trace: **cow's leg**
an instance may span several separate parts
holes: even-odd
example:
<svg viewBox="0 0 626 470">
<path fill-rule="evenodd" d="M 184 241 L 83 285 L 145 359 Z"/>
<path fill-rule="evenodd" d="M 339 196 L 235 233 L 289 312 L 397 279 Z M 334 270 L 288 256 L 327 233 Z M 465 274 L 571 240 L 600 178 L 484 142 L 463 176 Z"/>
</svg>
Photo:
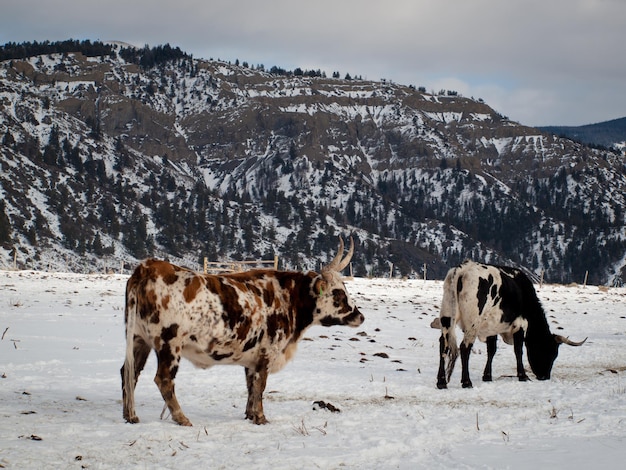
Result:
<svg viewBox="0 0 626 470">
<path fill-rule="evenodd" d="M 267 361 L 263 360 L 258 363 L 255 368 L 245 368 L 246 380 L 248 392 L 248 397 L 246 409 L 246 419 L 250 419 L 256 424 L 265 424 L 268 422 L 264 415 L 262 399 L 268 375 L 268 368 Z"/>
<path fill-rule="evenodd" d="M 496 352 L 497 348 L 497 335 L 487 337 L 486 341 L 487 347 L 487 353 L 488 355 L 486 365 L 484 371 L 482 381 L 492 381 L 492 362 Z"/>
<path fill-rule="evenodd" d="M 135 337 L 134 344 L 134 352 L 135 374 L 135 386 L 140 374 L 144 368 L 148 358 L 151 351 L 151 347 L 142 339 L 138 337 Z"/>
<path fill-rule="evenodd" d="M 470 379 L 469 372 L 469 358 L 473 344 L 474 343 L 466 343 L 465 339 L 461 342 L 460 349 L 461 362 L 462 368 L 462 373 L 461 382 L 463 388 L 472 388 L 473 385 Z"/>
<path fill-rule="evenodd" d="M 441 334 L 439 341 L 440 345 L 439 349 L 440 353 L 440 359 L 439 368 L 437 376 L 437 389 L 447 389 L 447 381 L 445 367 L 445 359 L 447 355 L 448 351 L 448 346 L 443 334 Z"/>
<path fill-rule="evenodd" d="M 158 363 L 157 372 L 154 380 L 157 385 L 174 421 L 180 425 L 187 426 L 192 426 L 192 424 L 184 414 L 179 404 L 175 395 L 175 389 L 174 380 L 177 373 L 180 361 L 180 355 L 173 355 L 171 351 L 173 346 L 169 343 L 165 343 L 157 354 Z"/>
<path fill-rule="evenodd" d="M 134 339 L 133 347 L 134 365 L 134 380 L 131 387 L 126 384 L 126 369 L 129 365 L 125 362 L 121 369 L 123 404 L 123 416 L 125 420 L 130 423 L 135 423 L 139 422 L 139 418 L 136 416 L 134 402 L 134 392 L 137 382 L 139 376 L 144 367 L 151 350 L 150 346 L 145 343 L 142 339 L 136 336 Z"/>
<path fill-rule="evenodd" d="M 442 315 L 440 318 L 441 329 L 440 346 L 440 365 L 437 377 L 437 387 L 440 389 L 445 389 L 454 369 L 458 354 L 458 350 L 456 337 L 454 333 L 454 327 L 453 320 L 448 316 Z M 446 355 L 448 358 L 448 364 L 446 369 L 444 369 Z"/>
<path fill-rule="evenodd" d="M 529 379 L 525 371 L 523 363 L 523 347 L 525 334 L 524 330 L 520 329 L 513 335 L 514 345 L 514 350 L 516 358 L 517 366 L 517 374 L 519 381 L 528 381 Z"/>
</svg>

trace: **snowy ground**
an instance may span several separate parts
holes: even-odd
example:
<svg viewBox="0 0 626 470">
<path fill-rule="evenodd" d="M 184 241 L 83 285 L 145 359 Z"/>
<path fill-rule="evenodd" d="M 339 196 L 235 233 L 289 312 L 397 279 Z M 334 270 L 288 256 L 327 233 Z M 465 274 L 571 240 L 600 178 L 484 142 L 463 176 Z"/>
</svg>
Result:
<svg viewBox="0 0 626 470">
<path fill-rule="evenodd" d="M 554 331 L 578 340 L 590 337 L 581 348 L 562 346 L 550 381 L 517 382 L 512 348 L 501 341 L 494 363 L 494 382 L 485 384 L 480 380 L 485 358 L 485 344 L 476 344 L 471 362 L 474 389 L 461 389 L 459 364 L 448 390 L 435 389 L 439 333 L 428 326 L 438 314 L 442 283 L 438 281 L 355 279 L 346 284 L 367 320 L 359 329 L 311 327 L 292 362 L 278 374 L 270 376 L 265 396 L 265 412 L 271 424 L 257 427 L 244 419 L 246 391 L 243 368 L 222 366 L 200 371 L 184 361 L 177 378 L 177 396 L 194 428 L 179 427 L 169 419 L 160 420 L 163 402 L 152 379 L 156 368 L 153 355 L 138 383 L 136 398 L 140 423 L 133 426 L 122 421 L 119 369 L 124 356 L 123 295 L 126 276 L 62 274 L 0 271 L 0 468 L 262 468 L 283 469 L 306 468 L 546 468 L 605 468 L 619 466 L 626 456 L 626 289 L 601 290 L 597 287 L 544 286 L 538 291 Z M 314 407 L 313 402 L 321 400 L 340 409 L 340 413 Z"/>
</svg>

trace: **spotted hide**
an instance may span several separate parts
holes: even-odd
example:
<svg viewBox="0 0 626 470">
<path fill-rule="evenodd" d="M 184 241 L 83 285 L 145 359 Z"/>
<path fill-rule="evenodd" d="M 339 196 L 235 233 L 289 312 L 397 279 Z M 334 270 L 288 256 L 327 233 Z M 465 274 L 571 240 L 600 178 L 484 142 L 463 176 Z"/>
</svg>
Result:
<svg viewBox="0 0 626 470">
<path fill-rule="evenodd" d="M 539 380 L 548 380 L 561 343 L 578 346 L 585 342 L 574 342 L 562 336 L 551 334 L 546 317 L 531 280 L 521 271 L 515 268 L 482 264 L 467 260 L 459 266 L 450 270 L 444 281 L 444 289 L 439 319 L 431 326 L 441 328 L 440 347 L 440 362 L 436 386 L 441 389 L 447 388 L 460 349 L 462 372 L 461 383 L 464 388 L 472 388 L 469 372 L 469 357 L 476 337 L 487 344 L 487 361 L 483 375 L 483 381 L 492 381 L 492 361 L 496 351 L 498 334 L 509 344 L 513 343 L 517 364 L 517 375 L 520 381 L 528 380 L 522 361 L 523 345 L 525 344 L 531 369 Z M 463 330 L 463 340 L 458 348 L 455 334 L 455 323 Z M 446 356 L 448 360 L 447 370 L 445 366 Z"/>
<path fill-rule="evenodd" d="M 191 426 L 175 396 L 174 382 L 182 356 L 201 369 L 218 364 L 235 364 L 244 366 L 248 393 L 245 417 L 257 424 L 266 424 L 262 400 L 268 374 L 280 370 L 291 358 L 304 331 L 312 325 L 338 325 L 359 326 L 365 319 L 348 295 L 339 273 L 349 263 L 354 247 L 352 240 L 348 254 L 342 259 L 344 244 L 340 238 L 339 252 L 333 261 L 319 273 L 311 272 L 306 273 L 268 270 L 255 270 L 239 273 L 219 275 L 205 275 L 162 261 L 151 259 L 140 264 L 129 279 L 126 288 L 126 308 L 125 313 L 127 345 L 125 362 L 122 368 L 123 416 L 126 421 L 136 424 L 139 420 L 135 412 L 134 391 L 139 376 L 151 351 L 155 350 L 158 362 L 155 382 L 174 420 L 181 425 Z"/>
</svg>

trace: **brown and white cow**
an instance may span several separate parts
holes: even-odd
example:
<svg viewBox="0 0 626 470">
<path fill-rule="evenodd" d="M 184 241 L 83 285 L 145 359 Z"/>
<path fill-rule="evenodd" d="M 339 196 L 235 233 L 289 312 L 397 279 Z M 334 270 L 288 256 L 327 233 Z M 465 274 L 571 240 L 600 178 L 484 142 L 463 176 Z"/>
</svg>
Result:
<svg viewBox="0 0 626 470">
<path fill-rule="evenodd" d="M 334 260 L 319 273 L 311 272 L 306 273 L 263 269 L 231 274 L 215 275 L 202 274 L 162 261 L 149 259 L 139 265 L 127 282 L 125 315 L 127 348 L 125 361 L 122 368 L 123 416 L 126 421 L 136 424 L 139 420 L 135 412 L 134 393 L 137 380 L 151 351 L 155 350 L 158 364 L 155 381 L 174 420 L 181 425 L 192 425 L 175 398 L 174 381 L 182 356 L 198 367 L 207 368 L 217 364 L 234 364 L 244 366 L 248 392 L 245 416 L 257 424 L 266 424 L 262 400 L 268 374 L 279 371 L 291 358 L 304 331 L 312 325 L 338 325 L 359 326 L 365 319 L 349 297 L 339 273 L 350 261 L 354 248 L 352 238 L 347 256 L 342 259 L 344 244 L 340 237 L 339 251 Z"/>
</svg>

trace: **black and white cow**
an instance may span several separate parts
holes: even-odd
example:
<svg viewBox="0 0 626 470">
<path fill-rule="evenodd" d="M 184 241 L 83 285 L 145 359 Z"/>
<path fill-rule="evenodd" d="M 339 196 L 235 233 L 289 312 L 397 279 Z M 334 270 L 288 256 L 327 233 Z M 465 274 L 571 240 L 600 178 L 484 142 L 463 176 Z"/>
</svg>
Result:
<svg viewBox="0 0 626 470">
<path fill-rule="evenodd" d="M 339 273 L 349 263 L 354 247 L 352 240 L 348 254 L 342 260 L 344 245 L 340 238 L 339 252 L 333 261 L 319 273 L 312 272 L 304 273 L 264 269 L 224 275 L 205 275 L 159 260 L 146 260 L 138 266 L 127 282 L 125 315 L 127 348 L 125 361 L 122 368 L 123 416 L 126 421 L 136 424 L 139 420 L 135 413 L 134 392 L 137 380 L 151 351 L 155 350 L 158 364 L 155 381 L 174 420 L 181 425 L 192 425 L 178 403 L 174 389 L 174 381 L 182 356 L 201 369 L 218 364 L 237 364 L 245 368 L 248 397 L 245 416 L 256 424 L 266 424 L 262 400 L 268 374 L 280 370 L 291 358 L 304 331 L 312 325 L 338 325 L 359 326 L 365 319 L 349 297 Z"/>
<path fill-rule="evenodd" d="M 468 366 L 471 349 L 477 337 L 487 344 L 487 361 L 483 375 L 483 381 L 492 381 L 492 361 L 496 351 L 497 334 L 501 335 L 507 344 L 513 344 L 517 363 L 517 375 L 520 381 L 528 381 L 522 359 L 523 345 L 525 341 L 530 368 L 539 380 L 549 380 L 553 364 L 558 354 L 559 345 L 563 343 L 574 346 L 581 346 L 586 340 L 574 342 L 562 336 L 551 333 L 546 317 L 531 280 L 519 269 L 467 261 L 448 272 L 444 282 L 444 290 L 439 321 L 434 321 L 432 327 L 441 327 L 440 348 L 440 362 L 436 385 L 440 389 L 447 388 L 459 352 L 455 332 L 457 323 L 464 333 L 460 348 L 462 371 L 461 383 L 464 388 L 472 387 Z M 447 370 L 445 366 L 446 355 L 448 359 Z"/>
</svg>

